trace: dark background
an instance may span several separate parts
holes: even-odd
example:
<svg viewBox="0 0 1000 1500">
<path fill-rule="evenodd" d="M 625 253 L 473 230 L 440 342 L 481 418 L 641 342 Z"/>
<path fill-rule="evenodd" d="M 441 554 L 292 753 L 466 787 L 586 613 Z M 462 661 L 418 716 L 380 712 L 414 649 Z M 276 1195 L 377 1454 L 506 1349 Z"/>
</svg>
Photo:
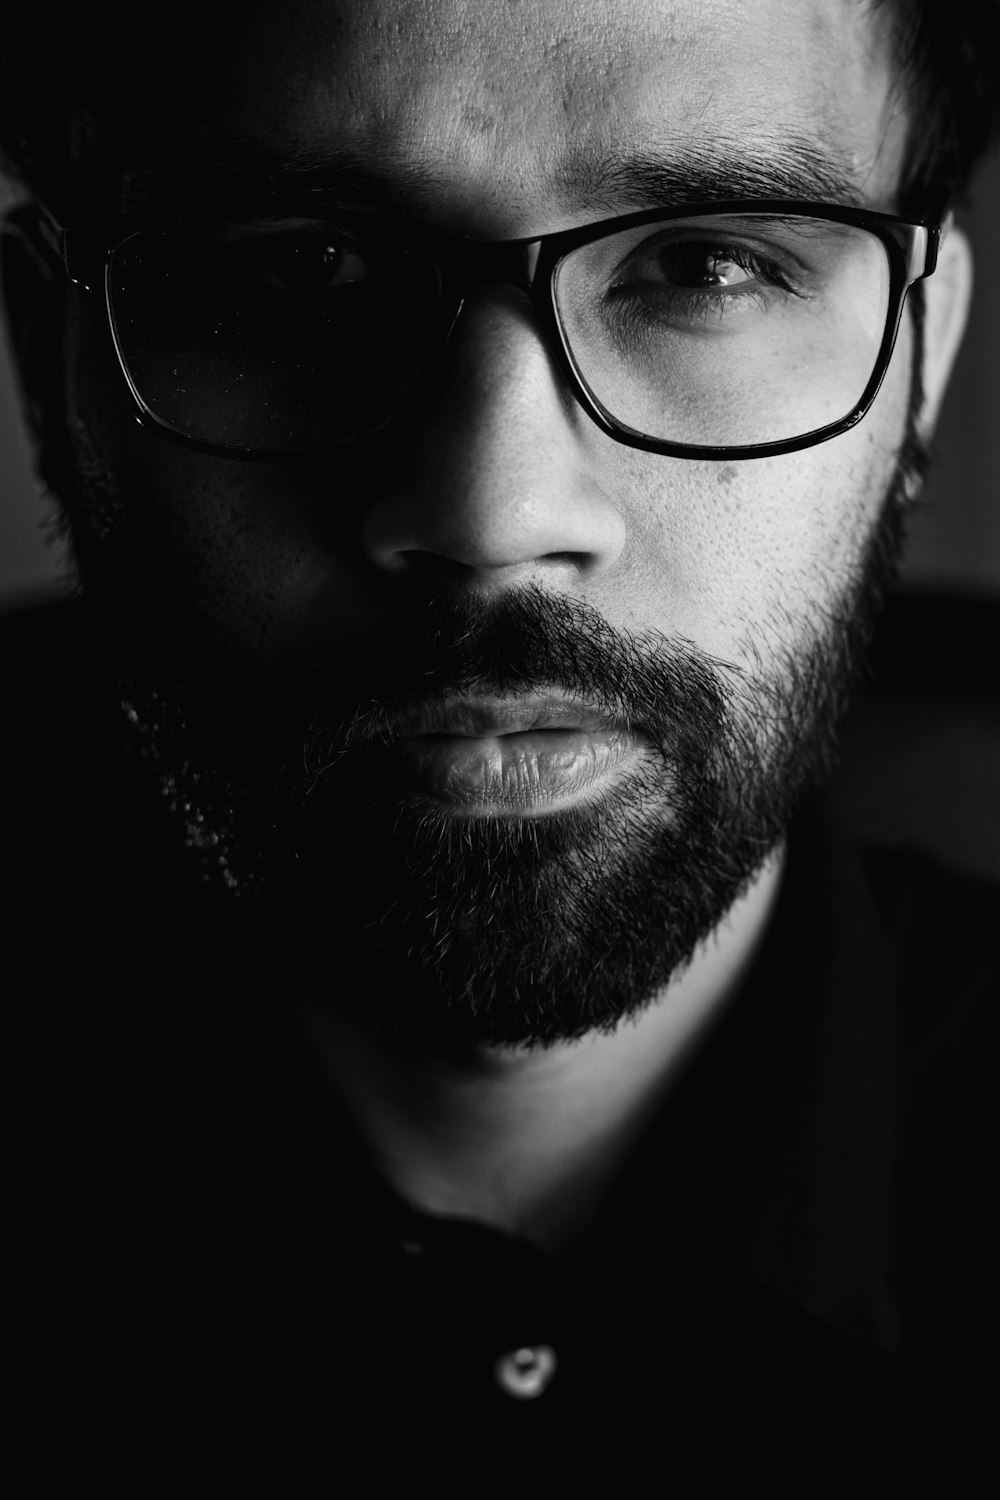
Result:
<svg viewBox="0 0 1000 1500">
<path fill-rule="evenodd" d="M 969 206 L 958 215 L 974 242 L 977 275 L 973 315 L 939 425 L 935 466 L 926 494 L 927 505 L 913 525 L 904 578 L 906 586 L 929 586 L 1000 598 L 1000 314 L 1000 157 L 994 157 L 978 175 Z M 66 587 L 67 559 L 62 546 L 51 541 L 51 507 L 34 481 L 28 445 L 18 410 L 6 346 L 0 362 L 0 608 L 44 591 Z M 0 177 L 0 209 L 15 201 L 15 191 Z"/>
</svg>

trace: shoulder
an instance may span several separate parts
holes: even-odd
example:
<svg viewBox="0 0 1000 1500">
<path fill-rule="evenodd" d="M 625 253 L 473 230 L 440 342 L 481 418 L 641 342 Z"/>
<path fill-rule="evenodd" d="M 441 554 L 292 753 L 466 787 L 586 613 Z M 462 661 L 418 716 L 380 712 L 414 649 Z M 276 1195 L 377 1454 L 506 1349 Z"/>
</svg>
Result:
<svg viewBox="0 0 1000 1500">
<path fill-rule="evenodd" d="M 879 852 L 869 866 L 894 954 L 897 1038 L 896 1071 L 900 1278 L 910 1309 L 910 1322 L 925 1347 L 949 1342 L 956 1337 L 975 1342 L 987 1331 L 989 1295 L 1000 1259 L 1000 1207 L 996 1191 L 1000 1165 L 1000 881 L 979 873 L 957 869 L 925 854 Z M 992 1335 L 1000 1344 L 1000 1328 L 993 1326 Z"/>
<path fill-rule="evenodd" d="M 954 865 L 923 848 L 858 843 L 825 815 L 792 832 L 783 910 L 771 938 L 770 961 L 778 976 L 775 1035 L 781 1061 L 773 1085 L 778 1120 L 761 1153 L 760 1192 L 752 1206 L 749 1262 L 756 1277 L 829 1324 L 882 1351 L 902 1374 L 918 1367 L 944 1380 L 952 1357 L 971 1375 L 973 1350 L 986 1337 L 1000 1345 L 1000 1329 L 987 1330 L 986 1309 L 1000 1256 L 996 1194 L 999 1160 L 1000 881 Z M 750 1004 L 745 1024 L 761 1019 Z"/>
<path fill-rule="evenodd" d="M 1000 878 L 984 871 L 962 867 L 926 849 L 910 847 L 892 848 L 867 846 L 861 852 L 864 871 L 891 960 L 899 991 L 906 998 L 906 1024 L 917 1031 L 926 1024 L 940 1024 L 965 998 L 973 1009 L 987 1002 L 991 982 L 1000 985 Z"/>
</svg>

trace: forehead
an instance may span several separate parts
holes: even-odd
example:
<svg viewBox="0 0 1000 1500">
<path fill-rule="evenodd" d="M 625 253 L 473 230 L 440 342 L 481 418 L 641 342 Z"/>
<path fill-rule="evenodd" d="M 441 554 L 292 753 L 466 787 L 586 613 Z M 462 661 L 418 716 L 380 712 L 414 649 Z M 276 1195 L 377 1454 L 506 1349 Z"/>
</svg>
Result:
<svg viewBox="0 0 1000 1500">
<path fill-rule="evenodd" d="M 758 174 L 760 195 L 843 197 L 891 209 L 905 126 L 895 100 L 888 25 L 864 0 L 546 0 L 295 0 L 281 6 L 215 4 L 198 12 L 197 45 L 182 30 L 172 46 L 139 47 L 118 112 L 126 202 L 136 207 L 167 183 L 175 190 L 204 171 L 241 173 L 248 182 L 296 175 L 321 181 L 324 165 L 361 164 L 373 180 L 382 177 L 398 201 L 470 233 L 518 235 L 559 227 L 596 210 L 629 206 L 656 196 L 658 164 L 697 188 L 723 162 L 737 186 L 751 192 Z M 648 194 L 635 173 L 618 169 L 636 160 L 647 163 Z"/>
</svg>

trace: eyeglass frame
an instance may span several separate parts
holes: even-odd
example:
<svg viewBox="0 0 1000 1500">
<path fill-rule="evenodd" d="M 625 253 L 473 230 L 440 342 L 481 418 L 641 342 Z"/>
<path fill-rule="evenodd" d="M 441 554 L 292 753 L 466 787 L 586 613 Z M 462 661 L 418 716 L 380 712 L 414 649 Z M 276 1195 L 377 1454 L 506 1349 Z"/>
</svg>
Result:
<svg viewBox="0 0 1000 1500">
<path fill-rule="evenodd" d="M 380 236 L 400 239 L 434 265 L 440 278 L 439 309 L 427 350 L 428 358 L 443 354 L 470 292 L 484 286 L 512 286 L 528 296 L 545 343 L 579 405 L 603 433 L 626 446 L 664 456 L 725 461 L 782 455 L 820 444 L 853 428 L 869 411 L 888 370 L 909 288 L 935 271 L 942 229 L 938 222 L 902 218 L 872 210 L 800 199 L 745 199 L 711 200 L 644 209 L 537 236 L 500 240 L 474 240 L 397 222 L 383 215 L 336 208 L 319 213 L 317 203 L 269 204 L 265 219 L 297 215 L 350 228 L 360 223 Z M 871 376 L 858 402 L 842 419 L 793 438 L 756 445 L 694 445 L 653 438 L 616 419 L 590 389 L 576 365 L 556 307 L 555 277 L 559 264 L 570 252 L 624 230 L 686 218 L 768 215 L 817 219 L 853 226 L 875 234 L 886 250 L 890 276 L 885 328 Z M 31 215 L 42 242 L 75 286 L 92 293 L 103 287 L 104 307 L 115 351 L 139 426 L 184 447 L 216 456 L 256 462 L 298 462 L 329 457 L 351 443 L 363 441 L 396 420 L 412 398 L 415 385 L 383 425 L 357 437 L 304 450 L 258 451 L 217 444 L 182 433 L 155 415 L 131 376 L 116 335 L 109 282 L 112 258 L 121 245 L 143 230 L 177 231 L 219 222 L 219 215 L 120 214 L 64 227 L 44 204 L 37 202 L 10 211 L 4 227 L 20 230 L 22 214 Z"/>
</svg>

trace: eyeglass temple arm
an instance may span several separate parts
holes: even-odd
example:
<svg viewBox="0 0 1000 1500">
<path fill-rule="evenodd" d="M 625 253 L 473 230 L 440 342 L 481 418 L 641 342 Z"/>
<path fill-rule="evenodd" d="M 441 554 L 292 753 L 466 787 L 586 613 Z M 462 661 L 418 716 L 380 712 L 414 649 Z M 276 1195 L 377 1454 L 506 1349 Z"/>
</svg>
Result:
<svg viewBox="0 0 1000 1500">
<path fill-rule="evenodd" d="M 932 275 L 936 268 L 941 237 L 952 225 L 953 219 L 950 214 L 944 225 L 913 225 L 913 234 L 907 271 L 907 285 Z"/>
<path fill-rule="evenodd" d="M 44 203 L 37 201 L 17 206 L 7 214 L 3 222 L 3 232 L 15 236 L 31 247 L 37 256 L 41 251 L 52 261 L 61 267 L 71 282 L 89 291 L 100 282 L 100 275 L 95 276 L 94 272 L 99 263 L 92 237 L 84 230 L 65 230 Z"/>
</svg>

